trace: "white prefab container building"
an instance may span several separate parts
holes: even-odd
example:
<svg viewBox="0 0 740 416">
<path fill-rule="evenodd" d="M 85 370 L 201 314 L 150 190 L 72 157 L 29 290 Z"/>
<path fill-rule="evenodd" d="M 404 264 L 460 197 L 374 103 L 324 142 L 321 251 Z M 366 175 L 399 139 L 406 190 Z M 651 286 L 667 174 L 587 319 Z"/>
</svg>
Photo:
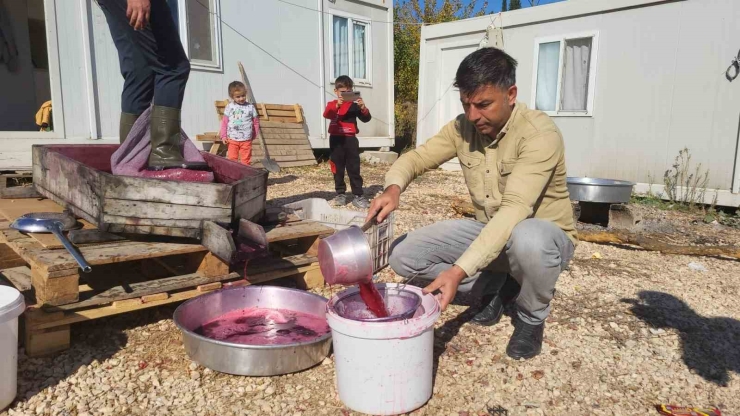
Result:
<svg viewBox="0 0 740 416">
<path fill-rule="evenodd" d="M 301 104 L 313 148 L 328 148 L 327 124 L 322 114 L 327 101 L 335 98 L 333 81 L 339 75 L 351 75 L 373 115 L 372 122 L 360 126 L 361 147 L 393 146 L 393 0 L 166 0 L 178 24 L 181 40 L 190 59 L 192 68 L 183 103 L 183 128 L 194 141 L 196 134 L 217 131 L 219 126 L 214 101 L 228 98 L 227 87 L 231 81 L 240 80 L 237 62 L 243 63 L 257 102 L 280 104 Z M 104 15 L 95 0 L 0 0 L 0 43 L 10 44 L 17 53 L 10 64 L 0 61 L 0 170 L 31 167 L 31 144 L 62 143 L 117 143 L 120 96 L 123 80 L 120 74 L 117 55 Z M 40 131 L 34 119 L 37 110 L 48 100 L 52 101 L 53 131 Z"/>
<path fill-rule="evenodd" d="M 740 78 L 730 83 L 725 73 L 740 49 L 740 0 L 568 0 L 562 2 L 482 17 L 422 27 L 417 145 L 422 144 L 462 111 L 458 92 L 452 85 L 458 65 L 465 56 L 479 48 L 483 38 L 489 46 L 503 42 L 503 49 L 518 60 L 517 81 L 520 101 L 549 113 L 563 133 L 566 145 L 566 161 L 569 176 L 584 176 L 635 181 L 637 192 L 646 191 L 651 177 L 659 185 L 681 149 L 688 148 L 693 161 L 710 170 L 709 188 L 718 190 L 718 203 L 736 207 L 740 202 Z M 455 160 L 443 166 L 450 169 L 459 168 Z M 653 186 L 653 192 L 661 192 L 662 186 Z M 714 198 L 714 192 L 707 192 L 707 199 Z"/>
</svg>

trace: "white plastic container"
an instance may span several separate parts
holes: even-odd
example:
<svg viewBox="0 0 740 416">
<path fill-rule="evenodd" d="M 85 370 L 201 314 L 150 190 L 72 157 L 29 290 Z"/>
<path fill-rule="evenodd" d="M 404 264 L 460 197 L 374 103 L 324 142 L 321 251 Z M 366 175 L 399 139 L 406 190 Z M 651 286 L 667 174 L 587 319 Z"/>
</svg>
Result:
<svg viewBox="0 0 740 416">
<path fill-rule="evenodd" d="M 17 390 L 17 361 L 18 339 L 18 317 L 22 314 L 25 309 L 25 303 L 23 297 L 19 291 L 12 287 L 0 285 L 0 412 L 12 403 L 16 396 Z"/>
<path fill-rule="evenodd" d="M 431 398 L 433 390 L 433 359 L 434 325 L 441 312 L 439 304 L 433 295 L 422 295 L 421 289 L 408 285 L 405 289 L 418 293 L 422 298 L 423 312 L 408 320 L 393 322 L 364 322 L 342 318 L 333 309 L 334 302 L 344 294 L 359 290 L 351 288 L 333 297 L 327 305 L 327 319 L 332 332 L 338 394 L 343 403 L 354 411 L 377 415 L 395 415 L 409 412 L 422 406 Z M 397 284 L 379 284 L 378 287 L 397 287 Z"/>
</svg>

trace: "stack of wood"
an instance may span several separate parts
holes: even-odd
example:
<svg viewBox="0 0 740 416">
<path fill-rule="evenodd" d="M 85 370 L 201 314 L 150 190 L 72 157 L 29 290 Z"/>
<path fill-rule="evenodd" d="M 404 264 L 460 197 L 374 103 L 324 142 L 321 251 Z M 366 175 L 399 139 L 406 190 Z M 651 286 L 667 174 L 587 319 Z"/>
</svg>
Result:
<svg viewBox="0 0 740 416">
<path fill-rule="evenodd" d="M 271 158 L 277 162 L 281 167 L 287 167 L 315 165 L 316 161 L 309 140 L 301 106 L 297 104 L 291 105 L 256 103 L 260 120 L 261 130 Z M 220 154 L 225 153 L 225 146 L 221 145 L 218 133 L 206 133 L 197 137 L 197 141 L 214 142 L 211 153 Z M 255 138 L 253 147 L 252 160 L 252 166 L 262 167 L 260 162 L 264 157 L 264 151 L 259 140 Z M 223 116 L 223 112 L 229 100 L 215 102 L 219 123 Z"/>
</svg>

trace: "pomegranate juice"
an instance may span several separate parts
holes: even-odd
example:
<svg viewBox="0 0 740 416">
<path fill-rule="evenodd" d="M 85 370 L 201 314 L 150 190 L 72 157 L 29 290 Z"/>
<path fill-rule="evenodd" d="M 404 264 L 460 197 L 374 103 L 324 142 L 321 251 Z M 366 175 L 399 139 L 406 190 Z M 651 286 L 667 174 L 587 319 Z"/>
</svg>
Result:
<svg viewBox="0 0 740 416">
<path fill-rule="evenodd" d="M 382 297 L 376 287 L 372 282 L 359 284 L 360 295 L 366 306 L 376 317 L 381 318 L 389 316 L 385 303 Z"/>
<path fill-rule="evenodd" d="M 307 313 L 280 309 L 256 308 L 252 307 L 227 313 L 212 320 L 195 329 L 194 333 L 216 340 L 249 345 L 282 345 L 315 340 L 328 333 L 330 330 L 325 318 Z"/>
</svg>

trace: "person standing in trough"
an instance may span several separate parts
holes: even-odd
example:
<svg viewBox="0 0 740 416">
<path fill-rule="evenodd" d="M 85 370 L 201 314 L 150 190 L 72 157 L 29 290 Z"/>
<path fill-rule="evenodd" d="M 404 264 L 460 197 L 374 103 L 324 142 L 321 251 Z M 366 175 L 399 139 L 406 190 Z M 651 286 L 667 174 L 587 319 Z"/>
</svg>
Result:
<svg viewBox="0 0 740 416">
<path fill-rule="evenodd" d="M 121 99 L 121 113 L 119 129 L 119 140 L 123 143 L 140 115 L 152 105 L 150 125 L 151 149 L 149 160 L 149 170 L 160 170 L 174 168 L 203 168 L 204 163 L 184 161 L 181 139 L 181 110 L 184 94 L 190 71 L 190 64 L 183 48 L 170 10 L 165 0 L 96 0 L 104 14 L 119 57 L 120 68 L 124 83 Z"/>
<path fill-rule="evenodd" d="M 506 305 L 516 302 L 515 330 L 507 346 L 507 354 L 513 358 L 532 358 L 541 352 L 545 322 L 559 275 L 573 256 L 577 237 L 567 185 L 564 142 L 561 133 L 550 117 L 517 101 L 516 60 L 497 48 L 484 48 L 467 56 L 458 67 L 455 83 L 465 112 L 449 123 L 423 145 L 401 156 L 386 174 L 385 191 L 373 200 L 368 213 L 368 221 L 376 214 L 381 222 L 399 206 L 400 196 L 410 183 L 428 169 L 434 169 L 455 157 L 459 159 L 475 210 L 475 220 L 464 219 L 443 221 L 408 233 L 393 242 L 389 262 L 395 273 L 407 278 L 418 274 L 418 278 L 433 280 L 424 290 L 425 294 L 438 291 L 437 298 L 445 309 L 459 291 L 480 291 L 483 307 L 472 320 L 476 324 L 489 326 L 498 323 Z"/>
</svg>

